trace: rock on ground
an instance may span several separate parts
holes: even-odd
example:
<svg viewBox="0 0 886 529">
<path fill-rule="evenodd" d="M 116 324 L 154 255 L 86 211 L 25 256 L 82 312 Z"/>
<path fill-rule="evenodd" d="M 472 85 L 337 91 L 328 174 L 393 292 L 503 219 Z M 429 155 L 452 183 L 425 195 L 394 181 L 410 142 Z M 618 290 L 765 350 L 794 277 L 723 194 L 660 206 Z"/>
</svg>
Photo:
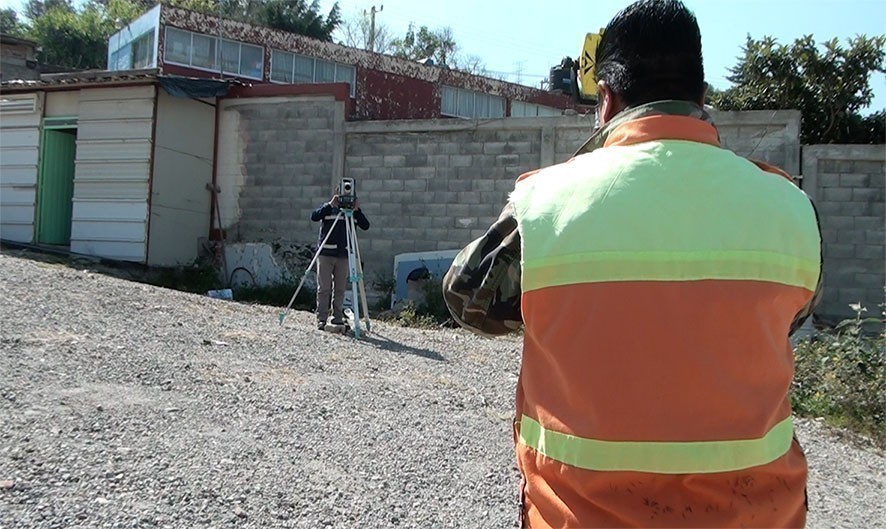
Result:
<svg viewBox="0 0 886 529">
<path fill-rule="evenodd" d="M 373 322 L 373 335 L 364 341 L 315 330 L 311 313 L 293 312 L 280 328 L 276 308 L 228 302 L 127 281 L 85 269 L 72 268 L 38 255 L 9 251 L 0 257 L 0 527 L 56 528 L 343 527 L 515 527 L 517 478 L 512 449 L 512 409 L 520 346 L 519 339 L 484 340 L 460 330 L 420 330 Z M 886 521 L 886 460 L 881 452 L 845 432 L 830 430 L 817 421 L 797 420 L 798 436 L 807 449 L 811 469 L 809 527 L 873 527 Z"/>
</svg>

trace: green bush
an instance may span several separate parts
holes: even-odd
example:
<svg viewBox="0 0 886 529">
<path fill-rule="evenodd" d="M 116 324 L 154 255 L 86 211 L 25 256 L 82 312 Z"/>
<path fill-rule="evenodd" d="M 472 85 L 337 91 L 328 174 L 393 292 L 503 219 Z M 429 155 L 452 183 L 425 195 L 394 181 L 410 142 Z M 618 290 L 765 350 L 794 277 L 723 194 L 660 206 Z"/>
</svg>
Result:
<svg viewBox="0 0 886 529">
<path fill-rule="evenodd" d="M 394 321 L 399 324 L 405 327 L 422 328 L 438 328 L 439 322 L 432 316 L 423 312 L 413 304 L 409 302 L 403 309 Z"/>
<path fill-rule="evenodd" d="M 390 304 L 390 300 L 395 284 L 392 279 L 390 285 L 377 278 L 373 286 L 387 296 L 387 302 L 385 306 L 380 305 L 375 309 L 380 309 L 377 314 L 380 319 L 396 323 L 405 327 L 436 328 L 450 324 L 452 320 L 442 294 L 442 278 L 428 276 L 422 286 L 422 299 L 420 303 L 407 302 L 398 313 L 386 310 Z M 390 290 L 383 289 L 389 285 Z"/>
<path fill-rule="evenodd" d="M 791 395 L 792 404 L 795 413 L 802 416 L 823 417 L 829 424 L 853 429 L 870 436 L 880 446 L 886 445 L 886 332 L 873 335 L 865 332 L 866 325 L 882 325 L 884 320 L 861 317 L 866 310 L 859 305 L 852 305 L 857 317 L 842 322 L 831 331 L 821 332 L 813 339 L 800 342 L 795 348 L 795 362 L 796 370 Z"/>
</svg>

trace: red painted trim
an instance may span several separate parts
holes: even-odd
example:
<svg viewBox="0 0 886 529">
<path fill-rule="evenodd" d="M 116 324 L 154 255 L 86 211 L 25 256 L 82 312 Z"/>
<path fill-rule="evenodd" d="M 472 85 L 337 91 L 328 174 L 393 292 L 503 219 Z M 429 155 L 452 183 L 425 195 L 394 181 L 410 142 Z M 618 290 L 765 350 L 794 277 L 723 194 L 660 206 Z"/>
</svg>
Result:
<svg viewBox="0 0 886 529">
<path fill-rule="evenodd" d="M 370 69 L 357 69 L 357 95 L 355 118 L 362 120 L 430 119 L 441 118 L 439 87 L 433 83 L 403 75 L 387 73 Z"/>
<path fill-rule="evenodd" d="M 567 95 L 550 92 L 550 93 L 540 91 L 526 99 L 525 102 L 530 103 L 563 109 L 571 108 L 575 108 L 576 106 L 575 102 Z M 521 99 L 514 99 L 515 101 L 519 101 Z"/>
<path fill-rule="evenodd" d="M 220 224 L 217 228 L 213 228 L 216 216 L 216 208 L 219 207 L 218 203 L 218 193 L 214 191 L 217 187 L 218 169 L 218 152 L 220 107 L 219 100 L 216 99 L 214 114 L 214 135 L 213 156 L 211 185 L 213 186 L 213 190 L 210 190 L 210 209 L 209 240 L 221 240 L 224 236 L 224 231 Z"/>
</svg>

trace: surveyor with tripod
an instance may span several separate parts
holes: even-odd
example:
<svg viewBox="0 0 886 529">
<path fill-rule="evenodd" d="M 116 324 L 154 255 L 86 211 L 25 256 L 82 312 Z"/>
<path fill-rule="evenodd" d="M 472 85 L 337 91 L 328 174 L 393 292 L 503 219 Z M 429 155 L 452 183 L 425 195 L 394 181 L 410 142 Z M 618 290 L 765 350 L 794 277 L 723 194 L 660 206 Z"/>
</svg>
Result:
<svg viewBox="0 0 886 529">
<path fill-rule="evenodd" d="M 352 193 L 347 193 L 346 200 L 342 201 L 339 188 L 337 186 L 330 201 L 324 204 L 312 212 L 310 220 L 321 223 L 318 242 L 317 273 L 317 309 L 318 329 L 323 330 L 326 326 L 332 300 L 332 325 L 344 325 L 343 302 L 349 279 L 348 236 L 346 222 L 336 222 L 343 208 L 352 210 L 355 224 L 365 231 L 369 229 L 370 222 L 360 208 L 359 202 Z"/>
</svg>

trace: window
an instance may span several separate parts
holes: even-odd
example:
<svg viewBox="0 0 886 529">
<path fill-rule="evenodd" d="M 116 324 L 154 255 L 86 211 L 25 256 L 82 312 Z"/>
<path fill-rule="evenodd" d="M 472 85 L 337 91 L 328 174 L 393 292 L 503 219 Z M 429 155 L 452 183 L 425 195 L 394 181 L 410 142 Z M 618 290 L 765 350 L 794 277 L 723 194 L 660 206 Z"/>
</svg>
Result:
<svg viewBox="0 0 886 529">
<path fill-rule="evenodd" d="M 458 89 L 445 86 L 442 87 L 441 102 L 441 113 L 445 115 L 457 115 L 457 103 Z"/>
<path fill-rule="evenodd" d="M 130 69 L 130 64 L 131 46 L 128 44 L 113 53 L 112 53 L 108 69 L 117 71 Z"/>
<path fill-rule="evenodd" d="M 174 62 L 186 65 L 190 65 L 191 33 L 172 28 L 167 28 L 166 32 L 165 51 L 165 58 L 167 62 Z"/>
<path fill-rule="evenodd" d="M 501 97 L 470 90 L 447 86 L 443 86 L 441 93 L 441 114 L 449 116 L 468 118 L 497 118 L 504 117 L 505 111 L 505 99 Z"/>
<path fill-rule="evenodd" d="M 315 82 L 320 83 L 330 83 L 335 82 L 335 63 L 330 62 L 318 59 L 316 59 L 315 72 Z"/>
<path fill-rule="evenodd" d="M 271 73 L 270 77 L 272 81 L 283 83 L 293 83 L 293 55 L 289 53 L 272 50 L 271 59 Z"/>
<path fill-rule="evenodd" d="M 341 64 L 337 64 L 335 72 L 335 82 L 347 82 L 350 86 L 354 86 L 355 82 L 355 67 Z"/>
<path fill-rule="evenodd" d="M 223 69 L 225 73 L 237 75 L 239 74 L 240 64 L 240 46 L 238 42 L 224 40 L 222 46 L 222 59 Z"/>
<path fill-rule="evenodd" d="M 562 110 L 558 108 L 541 105 L 519 101 L 513 101 L 511 105 L 511 117 L 537 117 L 558 116 L 562 115 Z"/>
<path fill-rule="evenodd" d="M 227 74 L 262 80 L 264 55 L 262 47 L 230 40 L 222 39 L 220 50 L 218 44 L 220 40 L 216 37 L 188 32 L 169 27 L 166 31 L 166 47 L 165 58 L 166 62 L 214 71 L 218 71 L 220 61 L 223 72 Z"/>
<path fill-rule="evenodd" d="M 192 34 L 192 46 L 191 65 L 212 70 L 218 70 L 216 47 L 216 39 L 204 35 Z"/>
<path fill-rule="evenodd" d="M 146 68 L 151 66 L 153 62 L 153 55 L 154 35 L 153 30 L 141 36 L 131 44 L 131 68 L 136 69 Z"/>
<path fill-rule="evenodd" d="M 111 54 L 108 69 L 115 71 L 147 68 L 153 66 L 154 40 L 154 34 L 152 30 L 138 37 L 130 43 L 125 44 Z"/>
<path fill-rule="evenodd" d="M 262 79 L 264 65 L 263 63 L 264 59 L 263 48 L 246 44 L 240 44 L 240 74 L 244 76 L 258 79 Z"/>
<path fill-rule="evenodd" d="M 355 96 L 355 66 L 348 65 L 276 50 L 272 50 L 272 57 L 270 77 L 273 82 L 298 84 L 343 82 L 349 84 L 351 97 Z"/>
<path fill-rule="evenodd" d="M 295 83 L 314 83 L 314 59 L 307 57 L 296 55 L 294 57 L 294 69 L 295 67 L 294 80 Z"/>
<path fill-rule="evenodd" d="M 474 92 L 467 90 L 458 90 L 458 102 L 456 115 L 464 117 L 476 117 L 474 113 Z"/>
</svg>

